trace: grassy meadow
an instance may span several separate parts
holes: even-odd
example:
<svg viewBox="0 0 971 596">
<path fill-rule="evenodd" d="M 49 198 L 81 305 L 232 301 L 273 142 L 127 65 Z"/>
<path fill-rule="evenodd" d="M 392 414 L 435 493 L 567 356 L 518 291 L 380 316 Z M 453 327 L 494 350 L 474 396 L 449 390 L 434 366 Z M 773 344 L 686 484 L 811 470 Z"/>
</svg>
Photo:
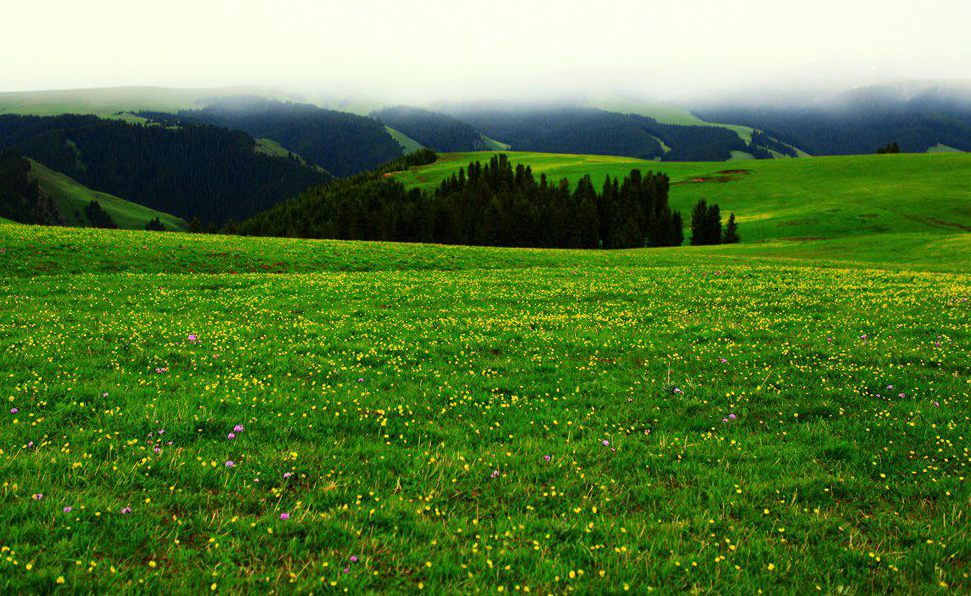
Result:
<svg viewBox="0 0 971 596">
<path fill-rule="evenodd" d="M 701 193 L 739 214 L 742 245 L 613 251 L 539 250 L 212 236 L 0 225 L 0 527 L 0 591 L 7 593 L 123 591 L 165 592 L 518 592 L 903 593 L 971 590 L 971 494 L 967 479 L 971 453 L 971 243 L 966 155 L 744 162 L 750 173 L 725 182 L 694 182 L 673 186 L 672 201 L 683 208 Z M 584 168 L 598 176 L 629 172 L 633 160 L 532 155 L 533 168 L 559 178 Z M 655 164 L 679 181 L 708 176 L 737 164 Z M 410 183 L 430 185 L 451 171 L 447 162 L 399 175 Z"/>
<path fill-rule="evenodd" d="M 624 177 L 633 169 L 663 171 L 672 179 L 671 206 L 687 214 L 700 197 L 720 204 L 723 213 L 735 212 L 745 241 L 819 239 L 875 235 L 879 233 L 950 233 L 971 231 L 971 154 L 959 153 L 856 156 L 777 160 L 741 160 L 729 162 L 655 162 L 622 157 L 524 153 L 510 152 L 511 161 L 531 165 L 536 176 L 545 173 L 550 180 L 568 179 L 573 183 L 590 173 L 598 190 L 607 175 Z M 472 161 L 488 161 L 493 152 L 447 154 L 435 163 L 396 174 L 397 178 L 407 185 L 433 190 L 446 177 Z"/>
</svg>

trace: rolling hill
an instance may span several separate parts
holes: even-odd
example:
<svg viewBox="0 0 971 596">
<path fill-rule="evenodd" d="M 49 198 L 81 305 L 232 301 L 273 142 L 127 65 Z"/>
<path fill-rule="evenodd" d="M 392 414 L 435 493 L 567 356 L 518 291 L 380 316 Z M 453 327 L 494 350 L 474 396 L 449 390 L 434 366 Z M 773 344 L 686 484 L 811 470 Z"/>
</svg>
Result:
<svg viewBox="0 0 971 596">
<path fill-rule="evenodd" d="M 891 142 L 897 142 L 903 152 L 924 152 L 943 146 L 971 152 L 971 84 L 947 83 L 906 83 L 862 87 L 819 97 L 794 97 L 784 101 L 761 100 L 757 97 L 737 98 L 698 106 L 694 112 L 706 119 L 760 128 L 785 142 L 797 145 L 815 155 L 868 154 Z"/>
<path fill-rule="evenodd" d="M 65 114 L 88 114 L 106 117 L 122 113 L 132 113 L 143 111 L 175 112 L 180 110 L 200 108 L 214 98 L 223 98 L 241 95 L 259 95 L 263 97 L 282 97 L 286 94 L 263 88 L 242 86 L 187 89 L 163 87 L 122 87 L 16 92 L 0 92 L 0 114 L 49 116 Z"/>
<path fill-rule="evenodd" d="M 399 145 L 401 148 L 403 153 L 407 154 L 423 148 L 423 145 L 399 131 L 389 126 L 386 126 L 386 130 Z"/>
<path fill-rule="evenodd" d="M 307 166 L 299 159 L 267 155 L 256 140 L 243 132 L 206 125 L 188 124 L 176 127 L 147 126 L 89 116 L 36 117 L 0 115 L 0 148 L 10 148 L 76 180 L 89 188 L 122 197 L 142 205 L 186 219 L 197 217 L 206 223 L 221 224 L 231 219 L 243 219 L 301 191 L 331 179 L 328 174 Z"/>
<path fill-rule="evenodd" d="M 625 176 L 632 168 L 665 172 L 671 177 L 671 206 L 686 213 L 700 197 L 720 204 L 723 213 L 734 212 L 740 224 L 744 242 L 789 240 L 810 243 L 815 239 L 851 238 L 876 234 L 921 233 L 932 235 L 971 231 L 971 156 L 956 153 L 811 158 L 791 160 L 759 160 L 737 161 L 727 164 L 658 162 L 608 156 L 592 156 L 509 152 L 512 161 L 530 165 L 536 175 L 545 174 L 552 180 L 567 178 L 574 183 L 585 174 L 591 174 L 598 188 L 606 176 Z M 395 174 L 406 186 L 430 189 L 472 160 L 486 161 L 493 152 L 442 155 L 436 163 Z"/>
<path fill-rule="evenodd" d="M 121 229 L 143 229 L 146 223 L 157 216 L 167 230 L 181 231 L 186 229 L 186 222 L 179 218 L 120 198 L 110 194 L 92 190 L 69 177 L 53 170 L 31 159 L 31 177 L 36 180 L 41 193 L 50 198 L 67 225 L 86 227 L 90 224 L 84 212 L 85 207 L 92 201 L 97 201 Z"/>
<path fill-rule="evenodd" d="M 212 100 L 205 108 L 193 110 L 181 110 L 175 116 L 158 112 L 141 112 L 137 114 L 164 124 L 175 125 L 185 122 L 216 126 L 242 131 L 256 138 L 268 138 L 337 176 L 349 176 L 375 167 L 402 155 L 402 148 L 381 123 L 372 118 L 344 112 L 323 109 L 310 104 L 275 101 L 253 96 L 239 96 Z"/>
<path fill-rule="evenodd" d="M 382 109 L 371 113 L 372 116 L 424 146 L 436 151 L 447 152 L 478 150 L 489 148 L 481 134 L 469 124 L 461 120 L 442 113 L 409 106 L 399 105 Z"/>
</svg>

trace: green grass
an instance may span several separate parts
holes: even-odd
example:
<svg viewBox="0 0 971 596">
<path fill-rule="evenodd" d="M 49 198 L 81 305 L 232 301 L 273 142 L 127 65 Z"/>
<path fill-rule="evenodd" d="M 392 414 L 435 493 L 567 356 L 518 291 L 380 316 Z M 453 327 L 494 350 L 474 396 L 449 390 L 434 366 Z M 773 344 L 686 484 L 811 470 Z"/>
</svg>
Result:
<svg viewBox="0 0 971 596">
<path fill-rule="evenodd" d="M 47 196 L 51 198 L 68 225 L 77 226 L 90 226 L 84 211 L 85 207 L 93 200 L 97 201 L 121 229 L 144 229 L 145 224 L 156 216 L 168 230 L 185 230 L 186 221 L 172 215 L 154 210 L 109 194 L 92 190 L 64 174 L 54 171 L 31 159 L 31 176 L 36 180 L 41 191 Z"/>
<path fill-rule="evenodd" d="M 102 591 L 199 592 L 285 591 L 576 592 L 861 593 L 971 591 L 968 466 L 971 461 L 971 274 L 971 156 L 960 153 L 694 164 L 646 162 L 621 158 L 517 153 L 515 158 L 555 178 L 624 174 L 634 167 L 667 171 L 673 179 L 671 202 L 685 210 L 701 195 L 740 215 L 742 245 L 613 251 L 547 250 L 237 237 L 0 225 L 0 470 L 0 592 Z M 483 153 L 445 156 L 439 163 L 400 174 L 402 181 L 427 188 Z"/>
<path fill-rule="evenodd" d="M 785 241 L 699 249 L 647 249 L 612 252 L 503 249 L 229 237 L 0 225 L 0 470 L 0 592 L 48 593 L 62 581 L 71 592 L 348 591 L 537 592 L 693 591 L 723 593 L 839 593 L 967 591 L 971 534 L 967 522 L 971 411 L 968 234 L 926 234 L 936 242 L 962 240 L 963 254 L 944 246 L 927 260 L 964 268 L 964 273 L 934 273 L 903 257 L 892 272 L 839 261 L 845 250 L 826 255 L 826 269 Z M 917 234 L 873 235 L 899 253 Z"/>
<path fill-rule="evenodd" d="M 734 161 L 729 163 L 703 163 L 653 162 L 621 157 L 520 153 L 509 153 L 514 162 L 531 165 L 536 175 L 543 173 L 555 180 L 565 177 L 574 183 L 585 174 L 590 172 L 599 188 L 606 175 L 624 176 L 633 168 L 667 172 L 672 179 L 671 204 L 687 214 L 700 197 L 718 203 L 724 213 L 735 212 L 745 242 L 776 240 L 833 239 L 892 233 L 948 234 L 971 231 L 971 154 L 906 154 L 886 156 L 854 156 L 799 159 Z M 471 160 L 487 160 L 492 153 L 481 153 L 444 155 L 436 163 L 396 175 L 407 185 L 429 189 Z M 743 170 L 747 173 L 722 174 L 727 170 Z"/>
<path fill-rule="evenodd" d="M 510 145 L 494 139 L 484 135 L 481 135 L 482 140 L 487 148 L 488 150 L 497 151 L 508 151 L 511 147 Z"/>
<path fill-rule="evenodd" d="M 935 146 L 928 149 L 927 152 L 930 153 L 948 153 L 961 152 L 961 150 L 939 143 Z"/>
<path fill-rule="evenodd" d="M 288 158 L 292 153 L 278 142 L 272 139 L 266 138 L 256 139 L 256 151 L 258 153 L 274 157 Z"/>
<path fill-rule="evenodd" d="M 384 126 L 392 137 L 401 147 L 404 153 L 408 154 L 423 148 L 423 145 L 401 132 L 388 126 Z"/>
</svg>

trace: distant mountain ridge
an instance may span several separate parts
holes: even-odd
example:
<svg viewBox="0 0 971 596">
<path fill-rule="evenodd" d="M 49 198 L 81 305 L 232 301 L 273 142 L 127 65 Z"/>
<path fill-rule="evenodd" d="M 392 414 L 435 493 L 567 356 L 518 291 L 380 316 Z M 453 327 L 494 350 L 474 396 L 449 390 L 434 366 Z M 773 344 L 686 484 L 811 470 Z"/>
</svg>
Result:
<svg viewBox="0 0 971 596">
<path fill-rule="evenodd" d="M 196 110 L 181 110 L 173 116 L 156 112 L 141 112 L 137 115 L 160 121 L 185 121 L 208 124 L 243 131 L 257 138 L 269 138 L 291 151 L 298 154 L 337 176 L 348 176 L 377 166 L 402 155 L 402 148 L 381 122 L 376 119 L 343 112 L 325 109 L 309 104 L 276 101 L 254 96 L 240 96 L 213 100 L 206 107 Z"/>
<path fill-rule="evenodd" d="M 783 140 L 820 155 L 861 154 L 871 153 L 890 142 L 897 142 L 903 152 L 925 152 L 939 146 L 945 146 L 964 151 L 971 151 L 971 84 L 932 84 L 909 83 L 862 87 L 820 98 L 811 98 L 801 103 L 793 102 L 784 105 L 750 102 L 739 105 L 724 105 L 712 104 L 700 106 L 695 110 L 701 117 L 761 128 Z"/>
<path fill-rule="evenodd" d="M 257 142 L 245 133 L 207 125 L 186 124 L 176 127 L 134 125 L 121 121 L 88 116 L 65 115 L 56 117 L 0 116 L 0 149 L 13 149 L 87 186 L 187 220 L 197 218 L 207 223 L 221 224 L 233 219 L 243 219 L 307 188 L 330 180 L 330 175 L 306 166 L 297 159 L 270 156 L 257 152 Z"/>
</svg>

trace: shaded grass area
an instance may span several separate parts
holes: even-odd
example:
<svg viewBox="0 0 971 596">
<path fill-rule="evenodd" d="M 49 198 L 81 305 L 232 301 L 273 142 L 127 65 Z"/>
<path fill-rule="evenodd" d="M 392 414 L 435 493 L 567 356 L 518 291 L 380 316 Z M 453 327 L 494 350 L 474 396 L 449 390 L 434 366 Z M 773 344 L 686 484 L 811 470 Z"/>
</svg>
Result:
<svg viewBox="0 0 971 596">
<path fill-rule="evenodd" d="M 847 268 L 876 268 L 954 272 L 966 272 L 971 252 L 971 234 L 936 234 L 932 233 L 886 234 L 854 238 L 785 240 L 734 245 L 610 251 L 521 249 L 423 244 L 267 238 L 169 233 L 160 234 L 119 230 L 72 229 L 0 223 L 0 273 L 13 277 L 73 273 L 306 273 L 334 271 L 502 269 L 510 268 L 648 267 L 701 264 L 770 263 Z"/>
</svg>

